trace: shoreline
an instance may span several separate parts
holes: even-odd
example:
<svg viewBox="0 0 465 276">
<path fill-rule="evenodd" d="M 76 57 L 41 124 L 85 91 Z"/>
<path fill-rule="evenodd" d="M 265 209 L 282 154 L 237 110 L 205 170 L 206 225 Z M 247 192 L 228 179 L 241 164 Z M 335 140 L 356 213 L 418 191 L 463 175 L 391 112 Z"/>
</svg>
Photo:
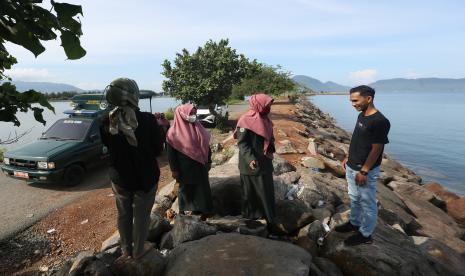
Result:
<svg viewBox="0 0 465 276">
<path fill-rule="evenodd" d="M 442 170 L 435 169 L 433 165 L 429 163 L 424 163 L 418 162 L 418 158 L 404 160 L 406 159 L 401 157 L 407 154 L 400 152 L 397 148 L 397 152 L 392 152 L 392 150 L 386 149 L 385 151 L 389 156 L 402 164 L 403 166 L 408 168 L 413 171 L 423 179 L 422 184 L 433 183 L 439 183 L 450 191 L 462 197 L 465 196 L 465 190 L 460 188 L 465 184 L 465 182 L 460 182 L 460 179 L 457 179 L 457 174 L 450 182 L 452 183 L 447 182 L 445 175 L 447 175 L 447 171 L 445 171 L 443 167 Z M 344 130 L 351 135 L 352 127 L 348 127 L 345 121 L 345 128 L 341 127 L 339 121 L 329 112 L 324 112 L 335 121 L 335 126 Z M 309 100 L 317 109 L 321 110 L 319 106 L 310 97 L 306 100 Z M 421 149 L 423 147 L 417 146 L 416 147 L 412 147 L 412 149 Z M 355 125 L 356 118 L 353 123 Z M 312 95 L 315 96 L 321 96 L 319 95 Z M 415 153 L 415 150 L 411 151 Z M 338 94 L 341 95 L 346 95 L 344 94 Z"/>
</svg>

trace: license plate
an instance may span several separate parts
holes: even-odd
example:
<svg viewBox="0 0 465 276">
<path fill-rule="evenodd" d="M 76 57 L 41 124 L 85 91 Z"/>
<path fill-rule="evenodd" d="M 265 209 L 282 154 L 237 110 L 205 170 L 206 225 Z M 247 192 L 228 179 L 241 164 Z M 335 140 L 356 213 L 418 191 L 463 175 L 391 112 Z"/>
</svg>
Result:
<svg viewBox="0 0 465 276">
<path fill-rule="evenodd" d="M 29 177 L 28 173 L 16 171 L 14 171 L 14 176 L 16 177 L 28 179 Z"/>
</svg>

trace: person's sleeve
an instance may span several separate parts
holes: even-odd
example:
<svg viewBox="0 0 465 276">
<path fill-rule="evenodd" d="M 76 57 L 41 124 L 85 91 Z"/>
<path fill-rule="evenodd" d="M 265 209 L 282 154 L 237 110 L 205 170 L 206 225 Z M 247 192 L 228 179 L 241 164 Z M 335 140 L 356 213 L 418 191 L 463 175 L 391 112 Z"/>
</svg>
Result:
<svg viewBox="0 0 465 276">
<path fill-rule="evenodd" d="M 179 171 L 179 164 L 177 150 L 173 148 L 170 144 L 167 143 L 166 146 L 168 159 L 171 171 Z"/>
<path fill-rule="evenodd" d="M 163 149 L 163 137 L 164 137 L 162 128 L 160 127 L 155 119 L 156 118 L 152 115 L 152 120 L 150 120 L 152 125 L 151 129 L 152 133 L 151 134 L 154 152 L 155 156 L 160 156 Z"/>
<path fill-rule="evenodd" d="M 375 122 L 377 123 L 373 125 L 373 144 L 385 144 L 389 143 L 388 135 L 390 128 L 390 122 L 386 119 Z"/>
<path fill-rule="evenodd" d="M 102 143 L 107 147 L 108 147 L 109 143 L 109 138 L 108 136 L 109 134 L 106 128 L 107 126 L 108 120 L 103 119 L 99 129 Z"/>
<path fill-rule="evenodd" d="M 237 137 L 238 141 L 239 153 L 245 160 L 248 165 L 252 160 L 256 160 L 258 159 L 254 156 L 253 151 L 250 144 L 250 137 L 249 130 L 248 130 L 244 128 L 239 128 L 237 131 Z"/>
</svg>

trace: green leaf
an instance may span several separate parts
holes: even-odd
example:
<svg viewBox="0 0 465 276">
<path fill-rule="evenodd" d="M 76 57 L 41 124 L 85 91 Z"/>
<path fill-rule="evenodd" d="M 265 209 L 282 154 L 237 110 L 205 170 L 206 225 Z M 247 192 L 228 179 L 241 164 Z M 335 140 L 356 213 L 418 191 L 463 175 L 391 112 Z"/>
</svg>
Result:
<svg viewBox="0 0 465 276">
<path fill-rule="evenodd" d="M 57 18 L 64 17 L 73 17 L 78 14 L 79 14 L 83 15 L 82 8 L 80 5 L 76 5 L 65 3 L 59 3 L 52 0 L 51 3 L 54 9 L 57 13 Z"/>
<path fill-rule="evenodd" d="M 62 31 L 62 33 L 60 37 L 62 42 L 61 46 L 63 47 L 68 58 L 73 60 L 75 59 L 79 59 L 86 55 L 86 51 L 81 47 L 79 39 L 76 35 L 69 31 Z"/>
<path fill-rule="evenodd" d="M 45 51 L 45 49 L 38 38 L 32 33 L 25 28 L 24 25 L 17 24 L 16 26 L 8 26 L 0 20 L 0 36 L 8 40 L 25 48 L 33 53 L 36 57 L 40 54 Z"/>
<path fill-rule="evenodd" d="M 32 107 L 33 112 L 35 120 L 41 123 L 45 126 L 46 125 L 46 121 L 43 118 L 42 111 L 43 113 L 44 109 L 36 107 Z"/>
</svg>

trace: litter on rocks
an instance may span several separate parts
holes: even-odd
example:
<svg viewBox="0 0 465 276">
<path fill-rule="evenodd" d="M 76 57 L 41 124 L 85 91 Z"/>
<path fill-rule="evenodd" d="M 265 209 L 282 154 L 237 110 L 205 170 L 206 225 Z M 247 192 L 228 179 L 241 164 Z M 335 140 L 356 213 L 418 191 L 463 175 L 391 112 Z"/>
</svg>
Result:
<svg viewBox="0 0 465 276">
<path fill-rule="evenodd" d="M 88 219 L 86 219 L 80 222 L 81 225 L 86 224 L 88 223 Z"/>
<path fill-rule="evenodd" d="M 56 232 L 56 230 L 57 229 L 53 228 L 48 230 L 47 231 L 48 234 L 52 234 Z"/>
<path fill-rule="evenodd" d="M 27 213 L 26 218 L 31 218 L 35 215 L 31 213 L 32 214 L 28 214 Z"/>
</svg>

